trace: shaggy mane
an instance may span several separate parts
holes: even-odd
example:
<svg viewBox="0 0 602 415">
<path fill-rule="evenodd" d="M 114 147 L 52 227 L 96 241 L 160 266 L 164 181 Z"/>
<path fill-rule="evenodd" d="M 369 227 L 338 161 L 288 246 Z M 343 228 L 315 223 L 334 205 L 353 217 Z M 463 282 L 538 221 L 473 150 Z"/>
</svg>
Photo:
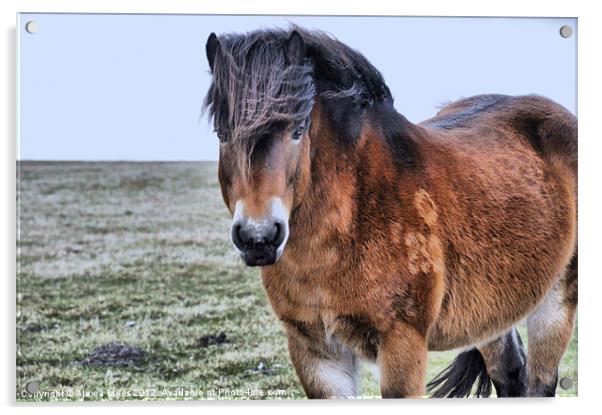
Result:
<svg viewBox="0 0 602 415">
<path fill-rule="evenodd" d="M 275 124 L 299 122 L 309 118 L 316 94 L 327 100 L 350 99 L 363 106 L 366 102 L 393 101 L 390 92 L 378 70 L 372 66 L 364 56 L 324 32 L 306 30 L 294 25 L 288 30 L 279 29 L 259 30 L 244 34 L 227 34 L 219 36 L 220 47 L 216 53 L 213 65 L 213 81 L 205 99 L 203 109 L 208 111 L 218 130 L 228 131 L 230 141 L 245 143 L 252 148 L 257 140 Z M 290 65 L 285 61 L 284 47 L 293 29 L 300 34 L 306 46 L 306 57 L 302 65 Z"/>
</svg>

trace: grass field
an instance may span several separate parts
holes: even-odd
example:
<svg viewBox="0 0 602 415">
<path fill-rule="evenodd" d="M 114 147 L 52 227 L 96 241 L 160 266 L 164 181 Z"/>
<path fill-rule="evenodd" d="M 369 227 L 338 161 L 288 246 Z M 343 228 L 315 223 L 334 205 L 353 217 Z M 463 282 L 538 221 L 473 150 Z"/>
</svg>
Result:
<svg viewBox="0 0 602 415">
<path fill-rule="evenodd" d="M 272 313 L 257 270 L 243 266 L 227 239 L 230 220 L 219 193 L 215 163 L 104 163 L 22 162 L 18 167 L 20 185 L 17 300 L 17 401 L 55 401 L 144 399 L 305 398 L 288 358 L 283 330 Z M 567 390 L 557 389 L 560 395 L 574 396 L 577 392 L 577 330 L 562 364 L 559 376 L 572 378 L 573 386 Z M 428 379 L 445 367 L 457 353 L 453 352 L 430 353 Z M 378 383 L 367 369 L 363 369 L 362 396 L 378 396 Z M 527 339 L 523 326 L 520 333 Z"/>
</svg>

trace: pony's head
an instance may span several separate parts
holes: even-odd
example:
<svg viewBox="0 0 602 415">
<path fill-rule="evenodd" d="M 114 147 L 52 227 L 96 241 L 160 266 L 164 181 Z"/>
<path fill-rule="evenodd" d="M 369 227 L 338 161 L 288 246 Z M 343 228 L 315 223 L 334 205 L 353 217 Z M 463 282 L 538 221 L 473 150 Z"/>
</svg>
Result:
<svg viewBox="0 0 602 415">
<path fill-rule="evenodd" d="M 289 236 L 289 217 L 302 201 L 310 184 L 312 152 L 310 125 L 316 124 L 314 107 L 319 98 L 337 101 L 332 117 L 339 117 L 341 122 L 354 119 L 354 108 L 365 108 L 370 100 L 369 86 L 375 87 L 382 96 L 391 97 L 379 73 L 359 54 L 327 35 L 317 32 L 308 32 L 296 27 L 291 30 L 264 30 L 241 35 L 231 34 L 218 37 L 212 32 L 207 41 L 206 52 L 213 80 L 205 100 L 205 107 L 209 109 L 220 144 L 220 153 L 218 174 L 223 198 L 233 216 L 231 231 L 232 242 L 247 265 L 271 265 L 281 257 Z M 373 69 L 369 75 L 359 70 L 366 67 Z M 378 79 L 372 81 L 370 74 Z"/>
</svg>

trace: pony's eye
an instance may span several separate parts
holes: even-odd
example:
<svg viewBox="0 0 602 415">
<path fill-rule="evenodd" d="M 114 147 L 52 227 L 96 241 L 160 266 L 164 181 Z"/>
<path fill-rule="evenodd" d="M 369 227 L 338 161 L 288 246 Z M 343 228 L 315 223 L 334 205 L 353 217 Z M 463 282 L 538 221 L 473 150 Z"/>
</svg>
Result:
<svg viewBox="0 0 602 415">
<path fill-rule="evenodd" d="M 293 140 L 298 140 L 302 137 L 304 129 L 301 127 L 299 127 L 293 132 L 292 137 Z"/>
<path fill-rule="evenodd" d="M 217 130 L 216 133 L 217 136 L 220 142 L 223 143 L 227 141 L 227 134 L 225 133 L 221 130 Z"/>
</svg>

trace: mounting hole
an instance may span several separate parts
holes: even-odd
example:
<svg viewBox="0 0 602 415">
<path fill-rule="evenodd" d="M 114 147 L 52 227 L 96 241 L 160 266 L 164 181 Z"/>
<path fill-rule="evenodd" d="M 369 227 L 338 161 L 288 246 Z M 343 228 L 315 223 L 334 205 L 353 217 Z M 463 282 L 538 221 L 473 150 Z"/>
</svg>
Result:
<svg viewBox="0 0 602 415">
<path fill-rule="evenodd" d="M 25 29 L 29 34 L 33 34 L 37 33 L 38 29 L 38 23 L 35 21 L 30 21 L 25 24 Z"/>
<path fill-rule="evenodd" d="M 565 377 L 561 379 L 560 378 L 559 384 L 562 389 L 567 390 L 571 388 L 573 384 L 573 380 L 571 378 Z"/>
<path fill-rule="evenodd" d="M 559 32 L 562 38 L 568 38 L 572 36 L 573 32 L 573 30 L 571 26 L 565 25 L 560 28 Z"/>
<path fill-rule="evenodd" d="M 28 383 L 27 383 L 25 388 L 28 394 L 34 394 L 36 393 L 40 390 L 40 386 L 39 381 L 33 381 Z"/>
</svg>

